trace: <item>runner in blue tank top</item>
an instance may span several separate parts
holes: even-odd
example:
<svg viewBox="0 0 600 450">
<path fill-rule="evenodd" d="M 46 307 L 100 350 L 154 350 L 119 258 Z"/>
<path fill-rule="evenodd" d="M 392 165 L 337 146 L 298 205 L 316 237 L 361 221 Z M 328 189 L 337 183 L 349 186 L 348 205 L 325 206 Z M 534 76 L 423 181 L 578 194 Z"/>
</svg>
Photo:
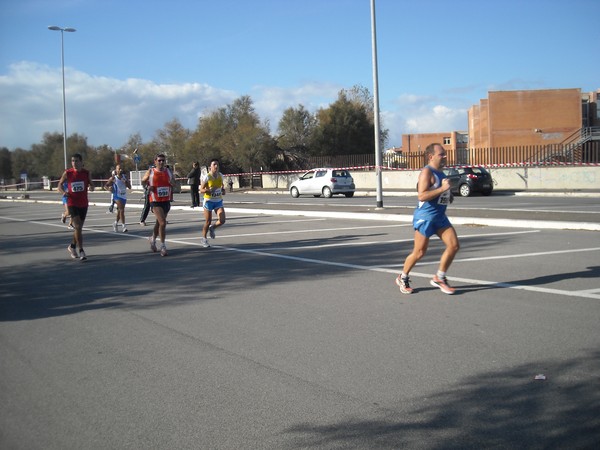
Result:
<svg viewBox="0 0 600 450">
<path fill-rule="evenodd" d="M 447 294 L 452 294 L 456 291 L 447 283 L 446 272 L 459 249 L 459 242 L 455 231 L 445 213 L 447 206 L 453 199 L 450 189 L 451 185 L 442 170 L 446 163 L 446 152 L 442 145 L 436 143 L 428 146 L 425 152 L 429 162 L 421 171 L 418 182 L 418 205 L 414 212 L 413 225 L 415 230 L 413 251 L 405 260 L 402 273 L 397 277 L 396 282 L 402 294 L 411 294 L 413 290 L 409 284 L 409 273 L 417 262 L 426 254 L 430 237 L 436 233 L 444 243 L 446 248 L 441 258 L 438 271 L 429 283 Z"/>
</svg>

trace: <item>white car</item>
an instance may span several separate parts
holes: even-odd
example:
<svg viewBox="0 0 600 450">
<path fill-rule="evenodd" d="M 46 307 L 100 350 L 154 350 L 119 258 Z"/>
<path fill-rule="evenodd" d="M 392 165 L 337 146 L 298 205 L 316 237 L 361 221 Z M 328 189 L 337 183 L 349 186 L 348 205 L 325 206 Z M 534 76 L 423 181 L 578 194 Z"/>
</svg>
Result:
<svg viewBox="0 0 600 450">
<path fill-rule="evenodd" d="M 344 169 L 318 168 L 320 169 L 313 169 L 305 173 L 296 181 L 292 183 L 289 190 L 292 197 L 296 198 L 302 195 L 312 195 L 316 197 L 324 196 L 328 198 L 336 194 L 342 194 L 348 197 L 353 197 L 355 190 L 354 180 L 348 171 Z"/>
</svg>

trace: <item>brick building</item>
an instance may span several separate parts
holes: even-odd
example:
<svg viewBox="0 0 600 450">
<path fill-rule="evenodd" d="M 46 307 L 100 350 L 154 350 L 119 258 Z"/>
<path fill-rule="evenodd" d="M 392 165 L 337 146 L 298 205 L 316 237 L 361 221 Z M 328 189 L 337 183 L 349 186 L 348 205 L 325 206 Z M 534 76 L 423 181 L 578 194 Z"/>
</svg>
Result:
<svg viewBox="0 0 600 450">
<path fill-rule="evenodd" d="M 487 99 L 480 100 L 479 104 L 471 107 L 468 112 L 468 132 L 460 131 L 453 131 L 433 133 L 407 134 L 402 135 L 402 146 L 399 150 L 406 155 L 416 152 L 423 152 L 428 145 L 436 142 L 442 144 L 452 158 L 453 162 L 459 164 L 478 162 L 479 163 L 526 161 L 539 156 L 540 151 L 546 151 L 551 147 L 582 142 L 582 137 L 586 136 L 595 141 L 600 137 L 600 111 L 597 106 L 600 90 L 583 94 L 579 88 L 567 89 L 528 90 L 512 91 L 489 91 Z M 510 150 L 519 147 L 518 156 Z"/>
<path fill-rule="evenodd" d="M 490 148 L 517 146 L 559 144 L 583 127 L 582 112 L 582 95 L 580 89 L 552 89 L 550 90 L 501 91 L 490 91 L 487 99 L 481 100 L 479 105 L 475 105 L 470 108 L 468 113 L 469 127 L 469 148 Z"/>
<path fill-rule="evenodd" d="M 468 146 L 468 133 L 465 131 L 454 131 L 450 132 L 432 133 L 408 134 L 402 134 L 402 145 L 401 150 L 407 152 L 424 151 L 427 146 L 433 143 L 439 143 L 443 145 L 446 150 L 466 149 Z"/>
</svg>

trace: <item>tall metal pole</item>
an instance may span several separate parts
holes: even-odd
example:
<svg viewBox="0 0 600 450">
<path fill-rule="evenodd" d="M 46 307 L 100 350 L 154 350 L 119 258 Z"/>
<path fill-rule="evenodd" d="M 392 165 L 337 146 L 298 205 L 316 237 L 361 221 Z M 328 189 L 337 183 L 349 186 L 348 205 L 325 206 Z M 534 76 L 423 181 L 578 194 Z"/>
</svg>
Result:
<svg viewBox="0 0 600 450">
<path fill-rule="evenodd" d="M 63 139 L 64 161 L 64 165 L 65 171 L 67 168 L 67 139 L 66 116 L 66 107 L 65 84 L 64 57 L 64 31 L 73 32 L 77 31 L 73 28 L 64 28 L 56 26 L 49 26 L 48 29 L 55 31 L 60 31 L 61 35 L 61 60 L 62 82 L 62 91 L 63 113 Z"/>
<path fill-rule="evenodd" d="M 376 177 L 376 196 L 377 199 L 376 208 L 383 208 L 382 183 L 381 166 L 382 168 L 382 157 L 380 147 L 380 132 L 379 109 L 378 75 L 377 62 L 376 24 L 375 13 L 375 0 L 371 0 L 371 17 L 372 39 L 372 55 L 373 77 L 373 82 L 374 90 L 373 94 L 374 104 L 375 151 Z"/>
</svg>

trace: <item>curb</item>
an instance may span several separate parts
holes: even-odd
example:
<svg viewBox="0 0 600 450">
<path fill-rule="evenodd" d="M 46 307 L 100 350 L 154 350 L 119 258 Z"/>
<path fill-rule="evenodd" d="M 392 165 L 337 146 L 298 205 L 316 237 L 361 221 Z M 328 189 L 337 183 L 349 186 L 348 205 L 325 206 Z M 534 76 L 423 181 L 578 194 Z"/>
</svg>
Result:
<svg viewBox="0 0 600 450">
<path fill-rule="evenodd" d="M 547 197 L 569 197 L 592 198 L 600 198 L 600 192 L 592 191 L 588 192 L 572 191 L 496 191 L 491 195 L 502 196 Z M 273 195 L 290 195 L 288 191 L 282 190 L 259 190 L 253 191 L 249 190 L 245 191 L 239 189 L 236 193 L 252 195 L 272 194 Z M 416 197 L 416 192 L 412 191 L 388 191 L 390 190 L 382 192 L 384 197 L 388 196 L 389 197 L 395 196 L 408 197 L 412 196 Z M 376 197 L 378 192 L 369 190 L 370 191 L 355 191 L 355 196 Z"/>
<path fill-rule="evenodd" d="M 413 214 L 392 214 L 377 212 L 351 212 L 290 210 L 246 208 L 227 207 L 227 211 L 243 214 L 277 215 L 343 219 L 406 223 L 412 223 Z M 449 216 L 451 223 L 458 225 L 489 226 L 509 228 L 544 229 L 551 229 L 581 231 L 600 231 L 600 223 L 559 221 L 550 221 L 515 219 L 481 218 L 471 217 Z M 13 199 L 0 199 L 0 201 L 16 202 L 60 204 L 59 201 Z M 90 202 L 89 206 L 107 207 L 111 204 L 107 202 Z M 185 211 L 190 211 L 190 207 L 175 205 L 170 209 Z M 144 205 L 130 204 L 129 208 L 141 209 Z"/>
</svg>

